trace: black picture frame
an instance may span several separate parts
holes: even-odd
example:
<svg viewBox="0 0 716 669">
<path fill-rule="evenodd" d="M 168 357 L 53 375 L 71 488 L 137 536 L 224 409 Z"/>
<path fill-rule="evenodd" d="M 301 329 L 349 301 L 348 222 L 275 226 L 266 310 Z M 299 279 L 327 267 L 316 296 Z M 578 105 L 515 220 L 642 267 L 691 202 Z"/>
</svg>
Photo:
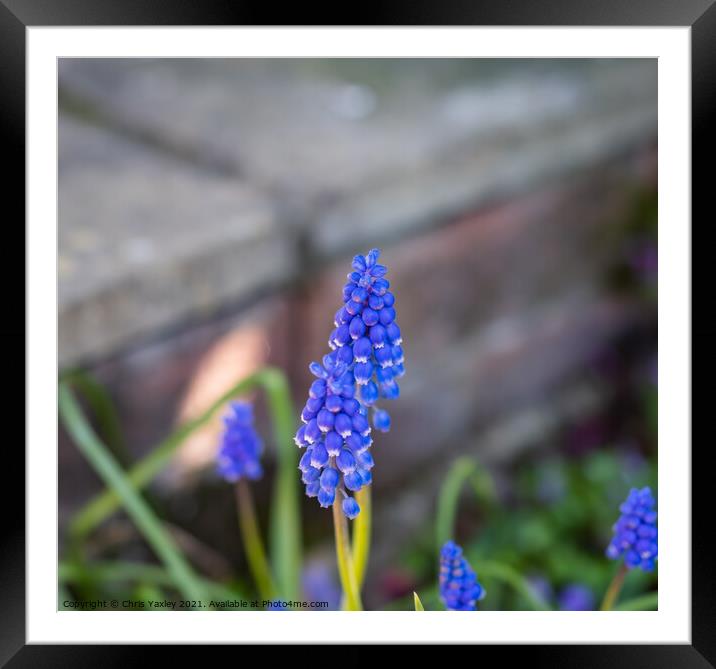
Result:
<svg viewBox="0 0 716 669">
<path fill-rule="evenodd" d="M 692 61 L 692 216 L 705 218 L 711 180 L 707 162 L 716 148 L 707 131 L 716 114 L 716 9 L 715 0 L 526 0 L 483 3 L 464 1 L 382 3 L 380 7 L 360 2 L 348 21 L 340 22 L 334 8 L 300 5 L 282 7 L 281 20 L 276 22 L 275 7 L 267 4 L 213 0 L 168 2 L 127 0 L 0 0 L 0 117 L 2 121 L 6 212 L 13 201 L 19 216 L 24 218 L 25 138 L 25 62 L 26 28 L 38 26 L 148 25 L 490 25 L 633 26 L 691 26 Z M 708 481 L 711 471 L 706 462 L 707 444 L 692 448 L 692 508 L 693 512 L 692 577 L 692 645 L 538 646 L 487 647 L 479 652 L 479 662 L 487 661 L 483 654 L 496 652 L 502 662 L 523 660 L 531 666 L 572 667 L 694 667 L 716 666 L 716 580 L 713 569 L 714 554 L 710 547 Z M 11 667 L 126 665 L 139 657 L 152 662 L 169 662 L 169 647 L 117 646 L 25 645 L 25 515 L 5 505 L 3 543 L 0 555 L 0 664 Z M 6 291 L 19 300 L 10 324 L 4 323 L 0 331 L 4 350 L 25 351 L 24 302 L 15 286 L 24 271 L 4 262 Z M 711 335 L 715 331 L 702 321 L 697 328 L 692 322 L 692 349 L 703 349 L 698 368 L 702 376 L 716 371 Z M 24 482 L 24 455 L 13 440 L 14 449 L 5 443 L 5 472 Z M 6 224 L 6 248 L 24 248 L 25 240 L 20 225 Z M 24 401 L 24 381 L 14 388 L 15 406 L 7 403 L 5 410 L 17 417 L 25 413 L 19 404 Z M 710 290 L 709 276 L 698 277 L 691 269 L 693 290 Z M 187 646 L 179 648 L 183 659 L 190 662 L 202 650 Z M 25 355 L 6 361 L 12 371 L 21 365 Z M 694 404 L 707 402 L 705 395 L 693 398 Z M 10 227 L 19 235 L 12 247 Z M 691 248 L 706 253 L 706 244 L 695 245 Z M 25 253 L 12 253 L 22 263 Z"/>
</svg>

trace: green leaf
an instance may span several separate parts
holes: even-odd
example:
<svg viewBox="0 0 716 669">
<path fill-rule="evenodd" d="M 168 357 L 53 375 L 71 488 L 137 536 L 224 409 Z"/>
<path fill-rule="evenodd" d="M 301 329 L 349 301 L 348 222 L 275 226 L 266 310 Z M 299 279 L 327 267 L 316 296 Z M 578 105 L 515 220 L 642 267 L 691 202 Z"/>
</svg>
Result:
<svg viewBox="0 0 716 669">
<path fill-rule="evenodd" d="M 619 611 L 654 610 L 658 610 L 658 592 L 652 592 L 623 602 L 614 606 L 612 610 Z"/>
<path fill-rule="evenodd" d="M 421 601 L 420 598 L 416 592 L 414 592 L 414 599 L 415 611 L 423 611 L 425 610 Z"/>
<path fill-rule="evenodd" d="M 127 480 L 134 489 L 141 490 L 164 468 L 184 440 L 210 420 L 216 411 L 232 399 L 260 387 L 266 392 L 277 450 L 278 472 L 274 490 L 270 533 L 271 541 L 271 557 L 281 596 L 287 599 L 298 598 L 301 563 L 301 542 L 298 477 L 295 469 L 297 462 L 296 449 L 293 443 L 294 426 L 294 410 L 287 381 L 283 373 L 276 368 L 266 367 L 235 384 L 224 393 L 200 416 L 183 424 L 126 473 Z M 75 539 L 81 539 L 118 509 L 120 501 L 115 491 L 108 489 L 91 500 L 76 514 L 70 525 L 70 532 Z"/>
<path fill-rule="evenodd" d="M 481 469 L 473 458 L 466 457 L 456 459 L 447 474 L 439 493 L 436 524 L 436 534 L 437 550 L 439 551 L 446 541 L 454 538 L 454 526 L 460 495 L 463 485 L 470 482 L 479 499 L 487 504 L 492 504 L 495 497 L 494 487 L 491 477 L 486 471 Z"/>
<path fill-rule="evenodd" d="M 91 570 L 96 582 L 106 583 L 137 582 L 152 585 L 156 587 L 179 588 L 174 576 L 161 566 L 139 563 L 118 561 L 110 562 L 90 562 Z M 220 583 L 199 577 L 198 579 L 204 591 L 207 595 L 216 599 L 231 600 L 246 598 L 245 593 L 234 587 L 229 587 Z M 84 577 L 83 568 L 73 563 L 61 562 L 58 568 L 58 579 L 60 584 L 81 582 Z"/>
<path fill-rule="evenodd" d="M 82 370 L 77 369 L 65 372 L 61 376 L 61 380 L 70 383 L 86 400 L 97 422 L 101 437 L 107 445 L 109 449 L 123 467 L 128 467 L 131 461 L 123 436 L 118 415 L 116 411 L 114 403 L 106 389 L 90 374 Z"/>
<path fill-rule="evenodd" d="M 504 564 L 492 561 L 479 561 L 474 564 L 475 569 L 478 574 L 478 578 L 493 579 L 504 583 L 512 588 L 526 599 L 530 604 L 534 610 L 550 610 L 550 608 L 532 589 L 527 582 L 516 570 L 509 566 Z"/>
<path fill-rule="evenodd" d="M 300 577 L 302 557 L 301 522 L 299 508 L 300 491 L 298 486 L 299 478 L 297 471 L 297 451 L 293 439 L 295 428 L 294 408 L 287 379 L 282 372 L 274 368 L 264 368 L 256 379 L 266 392 L 273 427 L 278 467 L 271 508 L 270 531 L 270 549 L 271 561 L 280 595 L 286 599 L 298 599 L 300 594 Z"/>
<path fill-rule="evenodd" d="M 61 382 L 58 389 L 59 411 L 62 422 L 80 451 L 103 480 L 115 493 L 130 517 L 171 574 L 184 595 L 190 599 L 199 600 L 203 599 L 203 590 L 192 569 L 150 507 L 131 484 L 114 458 L 90 427 L 66 382 Z"/>
</svg>

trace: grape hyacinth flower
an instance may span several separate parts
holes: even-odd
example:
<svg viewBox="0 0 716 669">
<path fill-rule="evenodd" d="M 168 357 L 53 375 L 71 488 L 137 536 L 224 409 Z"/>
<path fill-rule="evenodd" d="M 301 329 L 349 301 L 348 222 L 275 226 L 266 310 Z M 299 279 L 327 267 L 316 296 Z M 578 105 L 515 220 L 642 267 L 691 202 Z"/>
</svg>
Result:
<svg viewBox="0 0 716 669">
<path fill-rule="evenodd" d="M 353 269 L 343 290 L 344 305 L 336 313 L 328 344 L 333 351 L 323 358 L 322 364 L 315 362 L 308 367 L 316 378 L 309 390 L 309 397 L 301 414 L 302 425 L 296 433 L 295 441 L 298 446 L 306 449 L 299 464 L 307 496 L 316 497 L 322 507 L 333 506 L 337 494 L 342 496 L 341 508 L 346 517 L 354 520 L 360 513 L 359 503 L 348 493 L 355 493 L 372 482 L 373 459 L 369 449 L 372 443 L 370 418 L 376 430 L 388 432 L 391 420 L 388 412 L 376 406 L 379 399 L 396 399 L 399 395 L 398 378 L 404 374 L 404 361 L 400 329 L 395 320 L 395 300 L 386 277 L 387 267 L 376 264 L 380 251 L 374 248 L 366 255 L 354 256 Z"/>
<path fill-rule="evenodd" d="M 260 534 L 253 499 L 248 481 L 259 479 L 263 473 L 260 458 L 263 451 L 263 441 L 254 428 L 253 406 L 242 402 L 233 402 L 230 407 L 230 412 L 224 419 L 225 426 L 217 459 L 217 471 L 226 481 L 234 484 L 236 497 L 239 526 L 249 567 L 257 587 L 264 600 L 269 600 L 274 597 L 276 590 L 271 571 Z"/>
<path fill-rule="evenodd" d="M 622 561 L 619 568 L 608 587 L 599 610 L 606 611 L 611 610 L 616 602 L 628 571 L 638 568 L 646 572 L 653 571 L 658 554 L 658 543 L 656 502 L 649 487 L 639 489 L 633 488 L 620 508 L 621 515 L 613 527 L 614 535 L 606 550 L 606 555 L 609 559 Z"/>
<path fill-rule="evenodd" d="M 653 571 L 658 554 L 658 534 L 656 525 L 657 515 L 655 508 L 656 502 L 649 487 L 640 490 L 635 488 L 631 490 L 626 500 L 620 507 L 621 515 L 613 527 L 614 535 L 606 550 L 607 557 L 614 560 L 624 557 L 624 563 L 628 569 L 638 568 L 648 572 Z"/>
<path fill-rule="evenodd" d="M 231 407 L 231 413 L 224 418 L 225 427 L 217 460 L 218 473 L 228 482 L 235 482 L 241 479 L 257 480 L 262 476 L 263 472 L 260 459 L 263 449 L 263 442 L 255 430 L 252 405 L 240 402 L 232 402 Z"/>
<path fill-rule="evenodd" d="M 352 263 L 353 271 L 347 276 L 348 280 L 343 289 L 343 305 L 336 314 L 334 321 L 335 327 L 329 338 L 329 346 L 335 350 L 348 346 L 353 348 L 352 365 L 355 380 L 359 388 L 358 396 L 363 406 L 372 408 L 373 426 L 380 431 L 387 432 L 390 427 L 390 416 L 386 411 L 377 407 L 378 399 L 397 399 L 400 391 L 397 381 L 405 373 L 401 331 L 396 321 L 395 298 L 385 277 L 387 268 L 377 262 L 380 254 L 380 249 L 372 249 L 368 254 L 354 256 Z"/>
<path fill-rule="evenodd" d="M 441 598 L 448 610 L 463 611 L 474 611 L 479 600 L 483 599 L 486 593 L 477 579 L 477 575 L 464 557 L 462 548 L 452 541 L 448 541 L 442 548 L 440 558 L 439 589 Z"/>
<path fill-rule="evenodd" d="M 345 515 L 350 518 L 356 517 L 360 511 L 357 502 L 344 491 L 356 492 L 371 482 L 372 457 L 369 450 L 372 443 L 370 426 L 366 414 L 366 409 L 355 398 L 355 381 L 347 359 L 352 350 L 348 347 L 324 356 L 323 365 L 313 362 L 309 368 L 317 378 L 310 387 L 308 400 L 301 415 L 304 425 L 297 431 L 295 439 L 297 445 L 305 450 L 299 464 L 308 497 L 317 497 L 320 505 L 325 508 L 333 505 L 338 491 L 343 495 L 342 508 Z"/>
</svg>

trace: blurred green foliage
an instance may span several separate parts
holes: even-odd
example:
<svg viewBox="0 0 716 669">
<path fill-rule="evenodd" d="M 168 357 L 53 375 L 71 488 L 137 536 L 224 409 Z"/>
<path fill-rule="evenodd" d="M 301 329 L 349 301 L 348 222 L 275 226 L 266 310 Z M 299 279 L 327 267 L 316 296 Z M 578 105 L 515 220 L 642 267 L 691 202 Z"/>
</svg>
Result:
<svg viewBox="0 0 716 669">
<path fill-rule="evenodd" d="M 605 558 L 604 551 L 611 534 L 611 527 L 618 515 L 618 507 L 631 487 L 649 485 L 656 491 L 656 462 L 634 452 L 614 448 L 597 450 L 576 459 L 558 455 L 527 460 L 516 470 L 510 496 L 484 508 L 476 528 L 468 537 L 456 536 L 489 595 L 480 604 L 481 610 L 531 610 L 537 608 L 533 596 L 544 597 L 543 586 L 548 583 L 546 602 L 551 608 L 558 608 L 558 594 L 566 586 L 575 583 L 586 585 L 594 594 L 597 605 L 616 570 L 617 564 Z M 407 550 L 401 561 L 423 586 L 418 589 L 426 609 L 442 610 L 435 585 L 435 552 L 429 541 L 423 541 L 421 545 Z M 636 570 L 629 574 L 619 601 L 623 603 L 656 588 L 657 576 Z M 494 568 L 495 564 L 509 568 L 522 579 L 542 582 L 542 588 L 534 586 L 529 595 Z M 390 608 L 408 608 L 409 601 L 401 599 L 390 604 Z M 474 491 L 466 485 L 463 495 L 466 503 Z"/>
</svg>

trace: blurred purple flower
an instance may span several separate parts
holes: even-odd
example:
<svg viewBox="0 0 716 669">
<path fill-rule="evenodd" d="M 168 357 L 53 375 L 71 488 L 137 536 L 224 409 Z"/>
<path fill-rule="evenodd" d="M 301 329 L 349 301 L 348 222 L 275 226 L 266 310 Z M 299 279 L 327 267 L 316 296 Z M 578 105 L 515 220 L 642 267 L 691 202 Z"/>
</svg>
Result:
<svg viewBox="0 0 716 669">
<path fill-rule="evenodd" d="M 549 603 L 553 599 L 554 593 L 551 583 L 543 576 L 539 574 L 533 574 L 527 578 L 528 584 L 533 593 L 545 603 Z"/>
<path fill-rule="evenodd" d="M 320 558 L 308 559 L 304 567 L 302 575 L 302 586 L 305 599 L 309 601 L 320 602 L 328 602 L 328 610 L 338 610 L 341 598 L 341 589 L 337 580 L 337 575 L 332 561 Z"/>
<path fill-rule="evenodd" d="M 255 430 L 253 409 L 251 405 L 243 402 L 231 402 L 229 413 L 224 418 L 224 429 L 221 440 L 220 448 L 217 458 L 217 468 L 220 475 L 228 482 L 235 482 L 243 478 L 251 480 L 256 480 L 260 478 L 263 472 L 260 459 L 263 449 L 263 443 L 261 438 Z"/>
<path fill-rule="evenodd" d="M 591 589 L 584 585 L 578 583 L 574 583 L 566 586 L 560 593 L 558 599 L 558 606 L 560 610 L 569 611 L 581 611 L 594 610 L 596 602 L 594 594 Z"/>
<path fill-rule="evenodd" d="M 629 260 L 630 265 L 643 281 L 651 283 L 656 280 L 658 273 L 658 247 L 653 241 L 647 241 L 639 244 L 632 250 Z"/>
</svg>

